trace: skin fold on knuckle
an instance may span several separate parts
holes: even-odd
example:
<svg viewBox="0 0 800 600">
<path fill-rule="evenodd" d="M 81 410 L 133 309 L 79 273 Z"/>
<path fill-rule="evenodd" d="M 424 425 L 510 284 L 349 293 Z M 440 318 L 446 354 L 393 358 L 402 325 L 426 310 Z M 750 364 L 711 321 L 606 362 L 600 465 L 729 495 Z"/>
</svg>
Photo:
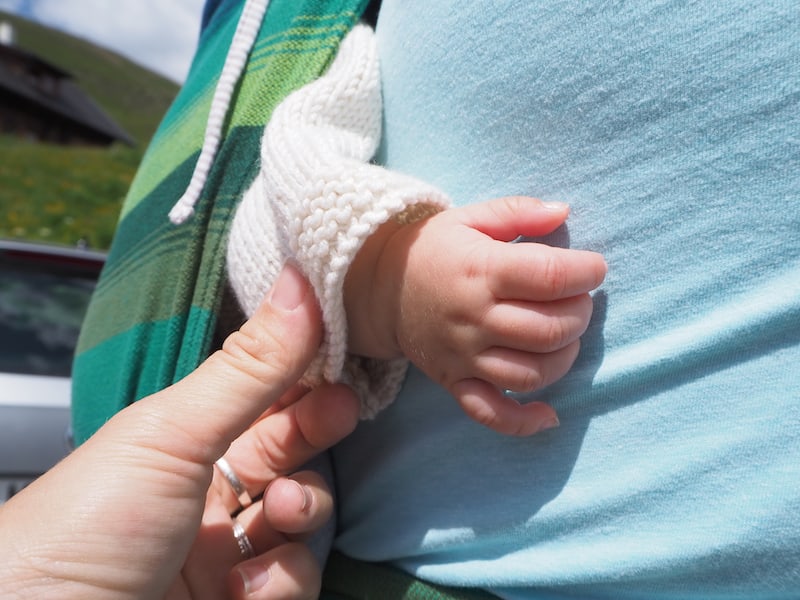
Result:
<svg viewBox="0 0 800 600">
<path fill-rule="evenodd" d="M 593 311 L 593 302 L 590 294 L 584 294 L 568 299 L 565 303 L 563 316 L 556 318 L 560 321 L 558 325 L 552 324 L 552 332 L 554 341 L 558 340 L 557 348 L 565 347 L 579 338 L 585 333 L 590 323 Z"/>
<path fill-rule="evenodd" d="M 470 416 L 479 424 L 491 430 L 503 435 L 510 436 L 519 436 L 527 434 L 528 427 L 527 423 L 519 421 L 511 415 L 504 411 L 484 406 Z"/>
<path fill-rule="evenodd" d="M 497 429 L 500 425 L 499 418 L 496 412 L 490 407 L 484 404 L 474 404 L 465 408 L 469 416 L 476 422 L 481 425 L 490 429 Z"/>
<path fill-rule="evenodd" d="M 296 468 L 313 454 L 307 442 L 299 430 L 294 413 L 290 411 L 284 411 L 271 417 L 276 430 L 284 432 L 281 436 L 275 436 L 270 433 L 262 433 L 255 436 L 252 442 L 252 456 L 258 463 L 258 470 L 263 478 L 266 474 L 277 475 L 282 475 L 291 471 Z"/>
<path fill-rule="evenodd" d="M 535 391 L 543 387 L 545 380 L 544 375 L 537 369 L 522 369 L 517 378 L 517 384 L 515 387 L 509 386 L 509 389 L 516 392 L 523 393 L 527 393 Z"/>
<path fill-rule="evenodd" d="M 464 285 L 478 285 L 484 288 L 491 280 L 491 276 L 495 272 L 496 254 L 494 250 L 494 244 L 489 240 L 481 237 L 470 240 L 464 247 L 460 259 L 456 261 L 455 272 L 461 273 L 461 280 Z M 474 232 L 469 232 L 470 236 L 474 236 Z"/>
<path fill-rule="evenodd" d="M 542 325 L 540 333 L 545 351 L 553 351 L 561 349 L 573 341 L 574 337 L 566 321 L 566 318 L 552 317 L 546 320 Z"/>
<path fill-rule="evenodd" d="M 519 393 L 527 393 L 535 391 L 545 386 L 547 382 L 547 377 L 542 358 L 547 356 L 534 353 L 521 353 L 504 349 L 496 349 L 486 354 L 476 356 L 471 362 L 470 366 L 473 376 L 489 383 L 500 390 L 508 390 Z"/>
<path fill-rule="evenodd" d="M 528 366 L 522 365 L 505 365 L 504 369 L 491 379 L 498 388 L 510 390 L 519 393 L 527 393 L 535 391 L 542 387 L 545 382 L 545 377 L 537 365 Z"/>
<path fill-rule="evenodd" d="M 522 206 L 522 198 L 517 196 L 505 196 L 487 204 L 487 208 L 494 220 L 501 222 L 506 221 L 517 216 L 521 212 Z"/>
<path fill-rule="evenodd" d="M 298 375 L 300 351 L 294 343 L 296 336 L 290 335 L 281 335 L 281 331 L 272 331 L 265 327 L 259 327 L 251 322 L 246 324 L 238 331 L 229 336 L 224 342 L 220 352 L 220 358 L 232 366 L 238 372 L 246 375 L 265 385 L 275 385 Z M 303 358 L 308 354 L 303 352 Z"/>
<path fill-rule="evenodd" d="M 567 288 L 568 274 L 565 266 L 558 256 L 552 253 L 549 253 L 541 257 L 539 268 L 539 278 L 549 297 L 554 299 L 563 297 Z"/>
</svg>

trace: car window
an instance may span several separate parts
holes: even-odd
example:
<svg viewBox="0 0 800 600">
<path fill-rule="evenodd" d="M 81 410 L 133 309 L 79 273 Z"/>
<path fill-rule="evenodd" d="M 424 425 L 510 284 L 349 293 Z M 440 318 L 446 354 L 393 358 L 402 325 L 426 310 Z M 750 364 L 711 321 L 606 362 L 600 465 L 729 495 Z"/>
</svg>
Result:
<svg viewBox="0 0 800 600">
<path fill-rule="evenodd" d="M 0 371 L 27 374 L 61 376 L 70 376 L 72 359 L 79 332 L 95 282 L 93 278 L 68 272 L 59 273 L 57 269 L 45 266 L 20 266 L 0 264 Z"/>
</svg>

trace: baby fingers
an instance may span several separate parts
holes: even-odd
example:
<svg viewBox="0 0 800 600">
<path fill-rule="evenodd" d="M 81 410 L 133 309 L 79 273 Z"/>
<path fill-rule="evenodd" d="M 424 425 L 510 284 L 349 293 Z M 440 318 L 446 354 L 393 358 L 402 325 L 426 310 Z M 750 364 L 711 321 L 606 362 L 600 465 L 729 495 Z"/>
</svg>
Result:
<svg viewBox="0 0 800 600">
<path fill-rule="evenodd" d="M 558 426 L 559 422 L 555 411 L 545 403 L 537 402 L 522 404 L 507 396 L 487 382 L 476 379 L 464 379 L 453 385 L 452 391 L 465 413 L 478 423 L 504 435 L 523 436 L 532 435 L 541 431 Z"/>
<path fill-rule="evenodd" d="M 550 302 L 502 302 L 493 306 L 484 314 L 480 325 L 477 329 L 484 347 L 496 346 L 519 350 L 524 352 L 547 353 L 561 349 L 578 339 L 586 331 L 592 314 L 593 306 L 591 297 L 586 293 L 576 296 Z"/>
<path fill-rule="evenodd" d="M 495 244 L 487 263 L 488 271 L 487 275 L 489 291 L 498 299 L 536 301 L 548 301 L 571 297 L 591 291 L 601 284 L 607 272 L 607 266 L 602 256 L 593 252 L 552 247 L 536 243 L 516 243 L 512 244 Z"/>
<path fill-rule="evenodd" d="M 543 354 L 523 352 L 507 348 L 493 347 L 483 352 L 475 358 L 473 372 L 474 376 L 495 386 L 499 389 L 523 393 L 531 392 L 553 383 L 565 375 L 576 359 L 579 349 L 579 341 L 574 341 L 558 351 Z"/>
</svg>

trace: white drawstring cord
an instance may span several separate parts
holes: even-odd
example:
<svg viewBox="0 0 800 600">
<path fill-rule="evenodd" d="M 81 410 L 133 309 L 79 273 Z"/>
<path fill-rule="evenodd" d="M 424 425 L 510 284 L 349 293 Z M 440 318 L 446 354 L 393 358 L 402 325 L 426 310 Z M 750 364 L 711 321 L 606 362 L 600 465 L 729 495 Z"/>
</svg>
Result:
<svg viewBox="0 0 800 600">
<path fill-rule="evenodd" d="M 246 64 L 248 56 L 254 44 L 270 0 L 247 0 L 242 12 L 218 82 L 213 97 L 206 126 L 203 145 L 189 184 L 182 197 L 178 200 L 169 213 L 169 218 L 172 223 L 179 225 L 188 219 L 194 212 L 194 208 L 203 190 L 221 140 L 224 123 L 235 87 Z"/>
</svg>

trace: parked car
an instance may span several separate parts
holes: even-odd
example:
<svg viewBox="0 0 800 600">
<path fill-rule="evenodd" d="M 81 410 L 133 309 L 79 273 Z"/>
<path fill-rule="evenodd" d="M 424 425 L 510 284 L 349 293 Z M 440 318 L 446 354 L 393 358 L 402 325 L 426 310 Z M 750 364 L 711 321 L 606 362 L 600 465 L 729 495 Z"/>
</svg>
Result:
<svg viewBox="0 0 800 600">
<path fill-rule="evenodd" d="M 71 363 L 80 327 L 105 258 L 105 254 L 87 250 L 5 240 L 0 240 L 0 504 L 65 456 L 71 449 L 70 421 Z"/>
</svg>

